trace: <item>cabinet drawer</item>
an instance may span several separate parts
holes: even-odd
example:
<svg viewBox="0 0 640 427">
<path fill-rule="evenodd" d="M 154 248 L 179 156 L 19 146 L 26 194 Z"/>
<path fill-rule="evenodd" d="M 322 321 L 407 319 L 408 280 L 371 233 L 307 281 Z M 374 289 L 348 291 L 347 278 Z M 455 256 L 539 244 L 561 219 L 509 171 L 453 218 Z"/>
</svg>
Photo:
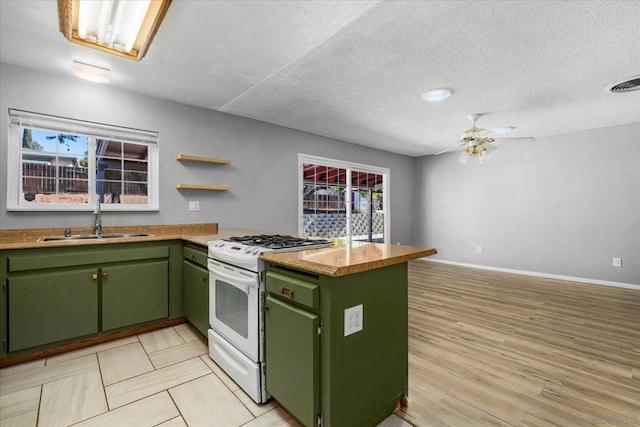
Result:
<svg viewBox="0 0 640 427">
<path fill-rule="evenodd" d="M 12 251 L 8 257 L 8 273 L 56 268 L 72 267 L 97 264 L 103 265 L 108 263 L 138 260 L 143 260 L 169 257 L 169 246 L 160 244 L 132 243 L 120 245 L 116 244 L 89 246 L 84 246 L 80 248 L 60 247 Z"/>
<path fill-rule="evenodd" d="M 184 259 L 204 267 L 207 267 L 207 252 L 203 250 L 199 250 L 195 248 L 186 246 L 183 249 L 183 255 Z"/>
<path fill-rule="evenodd" d="M 281 297 L 315 309 L 319 309 L 319 285 L 281 274 L 273 271 L 268 271 L 266 281 L 266 289 L 273 294 Z"/>
</svg>

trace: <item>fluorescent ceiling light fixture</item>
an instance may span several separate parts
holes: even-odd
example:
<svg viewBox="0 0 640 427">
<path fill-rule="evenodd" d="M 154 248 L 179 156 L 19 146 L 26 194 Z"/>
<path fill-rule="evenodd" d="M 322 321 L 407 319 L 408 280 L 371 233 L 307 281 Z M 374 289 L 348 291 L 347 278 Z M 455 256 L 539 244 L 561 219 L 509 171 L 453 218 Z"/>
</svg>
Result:
<svg viewBox="0 0 640 427">
<path fill-rule="evenodd" d="M 429 102 L 440 102 L 445 100 L 449 98 L 453 92 L 451 89 L 445 88 L 439 88 L 435 89 L 431 89 L 424 93 L 421 97 L 424 101 Z"/>
<path fill-rule="evenodd" d="M 505 127 L 493 128 L 489 130 L 491 133 L 496 134 L 505 134 L 512 131 L 514 129 L 516 129 L 512 126 L 507 126 Z"/>
<path fill-rule="evenodd" d="M 146 53 L 172 0 L 58 0 L 58 6 L 60 30 L 69 41 L 135 60 L 140 60 Z"/>
<path fill-rule="evenodd" d="M 96 66 L 76 61 L 73 61 L 73 66 L 72 71 L 74 76 L 93 82 L 100 83 L 110 83 L 110 71 L 109 69 Z"/>
</svg>

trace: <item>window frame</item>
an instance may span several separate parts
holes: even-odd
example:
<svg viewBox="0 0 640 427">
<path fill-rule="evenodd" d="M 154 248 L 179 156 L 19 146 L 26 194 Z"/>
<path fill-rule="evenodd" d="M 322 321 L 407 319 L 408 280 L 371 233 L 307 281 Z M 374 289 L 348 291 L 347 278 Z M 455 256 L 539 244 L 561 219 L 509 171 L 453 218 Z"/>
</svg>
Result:
<svg viewBox="0 0 640 427">
<path fill-rule="evenodd" d="M 353 170 L 360 172 L 374 173 L 383 176 L 383 198 L 382 209 L 384 214 L 383 227 L 384 243 L 391 242 L 391 233 L 390 220 L 391 216 L 390 209 L 390 169 L 381 167 L 340 160 L 299 153 L 298 154 L 298 235 L 303 236 L 304 232 L 303 216 L 304 210 L 303 206 L 304 202 L 304 180 L 303 165 L 311 163 L 326 166 L 346 169 L 347 174 L 345 195 L 347 234 L 346 238 L 349 242 L 352 237 L 351 221 L 352 207 L 352 186 L 350 177 Z"/>
<path fill-rule="evenodd" d="M 7 211 L 57 212 L 84 211 L 94 211 L 97 199 L 96 156 L 95 149 L 96 140 L 100 139 L 145 145 L 148 152 L 147 204 L 101 203 L 101 210 L 108 211 L 138 212 L 143 211 L 159 211 L 159 136 L 157 132 L 136 129 L 36 113 L 9 108 L 7 156 Z M 66 133 L 88 137 L 88 152 L 94 154 L 88 156 L 88 203 L 30 203 L 22 200 L 22 190 L 23 174 L 21 149 L 22 145 L 21 141 L 22 131 L 26 128 Z"/>
</svg>

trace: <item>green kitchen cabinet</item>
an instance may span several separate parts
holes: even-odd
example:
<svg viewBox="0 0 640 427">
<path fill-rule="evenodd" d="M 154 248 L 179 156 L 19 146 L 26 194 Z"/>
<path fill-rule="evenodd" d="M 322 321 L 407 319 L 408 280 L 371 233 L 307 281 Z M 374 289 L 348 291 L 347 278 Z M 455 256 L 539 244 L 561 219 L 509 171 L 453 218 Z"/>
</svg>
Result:
<svg viewBox="0 0 640 427">
<path fill-rule="evenodd" d="M 374 426 L 383 421 L 408 394 L 408 276 L 406 262 L 337 277 L 296 270 L 267 261 L 266 265 L 265 334 L 265 378 L 267 391 L 286 409 L 307 427 L 320 425 L 326 426 Z M 352 333 L 345 333 L 345 325 L 350 321 L 362 326 L 362 330 Z M 356 318 L 350 317 L 353 310 L 359 307 L 362 314 Z"/>
<path fill-rule="evenodd" d="M 309 425 L 315 421 L 320 413 L 319 352 L 320 339 L 318 334 L 319 320 L 319 315 L 288 303 L 269 295 L 266 299 L 267 310 L 265 317 L 268 332 L 265 337 L 265 351 L 267 383 L 269 393 L 281 402 L 286 402 L 286 408 L 300 420 Z"/>
<path fill-rule="evenodd" d="M 143 261 L 121 264 L 114 264 L 106 265 L 100 268 L 102 291 L 102 330 L 105 331 L 168 317 L 168 261 L 164 260 L 156 261 Z"/>
<path fill-rule="evenodd" d="M 26 274 L 11 278 L 9 290 L 9 338 L 8 345 L 10 350 L 14 351 L 50 343 L 98 333 L 98 290 L 97 281 L 91 278 L 96 269 L 83 268 L 66 271 L 42 271 Z"/>
<path fill-rule="evenodd" d="M 74 246 L 0 251 L 0 279 L 3 291 L 0 295 L 0 318 L 5 319 L 0 326 L 0 336 L 3 342 L 2 356 L 40 349 L 133 326 L 182 315 L 182 243 L 178 241 L 127 243 L 88 246 Z M 172 269 L 171 262 L 178 264 Z"/>
<path fill-rule="evenodd" d="M 183 294 L 184 314 L 188 321 L 206 338 L 209 325 L 209 273 L 207 267 L 207 251 L 193 246 L 185 246 L 183 250 L 184 257 L 183 266 Z"/>
</svg>

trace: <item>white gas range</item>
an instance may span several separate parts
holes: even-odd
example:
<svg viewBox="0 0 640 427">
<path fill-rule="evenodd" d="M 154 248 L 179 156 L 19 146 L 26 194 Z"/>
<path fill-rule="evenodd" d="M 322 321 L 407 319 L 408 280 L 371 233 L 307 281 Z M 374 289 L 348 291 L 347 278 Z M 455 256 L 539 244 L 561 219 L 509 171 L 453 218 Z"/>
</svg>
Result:
<svg viewBox="0 0 640 427">
<path fill-rule="evenodd" d="M 263 339 L 264 333 L 261 311 L 265 286 L 261 274 L 264 270 L 264 264 L 260 258 L 263 252 L 282 252 L 321 248 L 331 246 L 332 242 L 328 240 L 307 239 L 292 236 L 259 234 L 259 235 L 230 237 L 224 240 L 211 241 L 208 245 L 209 293 L 209 321 L 210 327 L 208 334 L 210 356 L 256 403 L 265 403 L 269 397 L 265 388 L 264 372 L 262 368 L 264 361 Z"/>
</svg>

